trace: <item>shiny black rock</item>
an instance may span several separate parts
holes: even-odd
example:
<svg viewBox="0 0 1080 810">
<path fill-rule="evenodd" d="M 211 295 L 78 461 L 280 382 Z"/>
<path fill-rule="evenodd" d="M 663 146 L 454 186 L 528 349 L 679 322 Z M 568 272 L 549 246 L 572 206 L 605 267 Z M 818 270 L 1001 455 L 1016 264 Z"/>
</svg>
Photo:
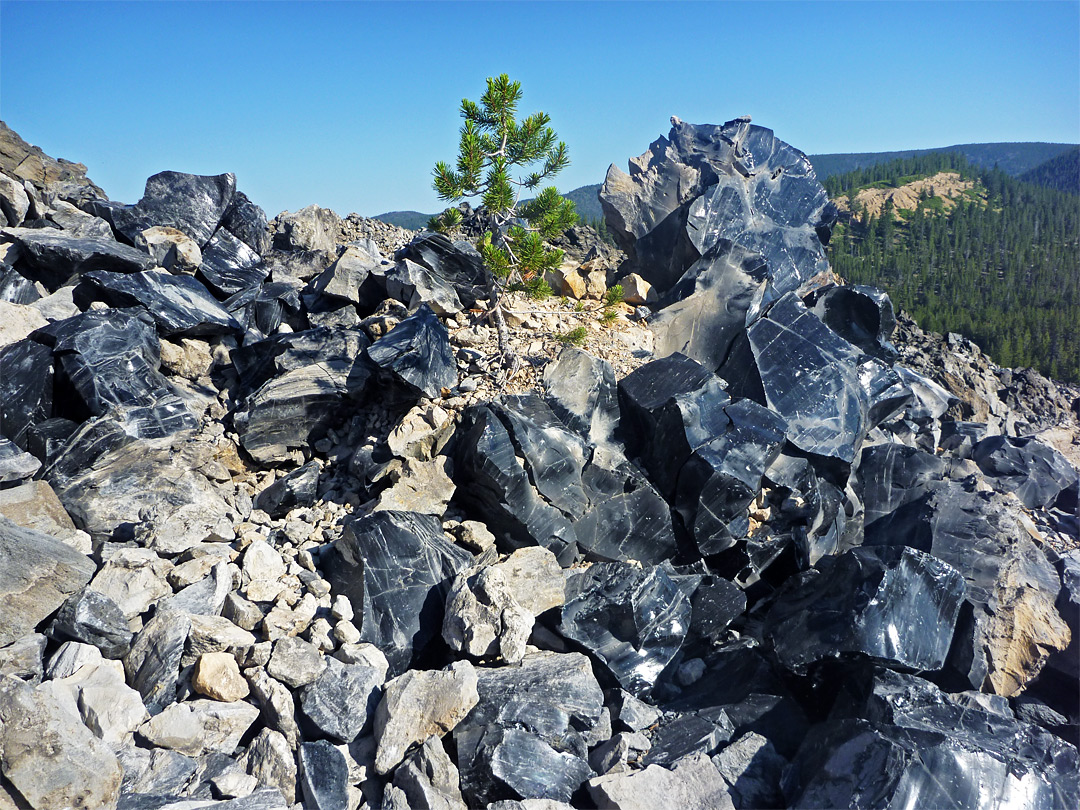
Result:
<svg viewBox="0 0 1080 810">
<path fill-rule="evenodd" d="M 53 353 L 50 348 L 28 338 L 0 349 L 0 429 L 2 435 L 24 449 L 28 449 L 27 432 L 34 426 L 43 422 L 52 415 L 54 383 Z"/>
<path fill-rule="evenodd" d="M 257 287 L 269 274 L 269 269 L 258 254 L 249 246 L 225 229 L 219 229 L 202 251 L 202 264 L 197 275 L 205 285 L 223 299 L 249 289 Z"/>
<path fill-rule="evenodd" d="M 429 306 L 425 304 L 368 348 L 367 353 L 370 360 L 389 373 L 409 390 L 420 396 L 438 400 L 443 388 L 453 388 L 457 382 L 457 369 L 447 330 Z"/>
<path fill-rule="evenodd" d="M 724 550 L 746 535 L 749 528 L 749 507 L 760 491 L 763 474 L 779 453 L 784 441 L 784 422 L 777 414 L 750 400 L 744 399 L 722 407 L 728 422 L 713 438 L 696 448 L 679 473 L 676 502 L 685 524 L 691 531 L 702 555 L 714 554 Z"/>
<path fill-rule="evenodd" d="M 639 567 L 624 563 L 597 563 L 569 577 L 566 584 L 566 599 L 559 628 L 561 634 L 588 649 L 611 673 L 623 688 L 638 697 L 648 696 L 684 642 L 691 620 L 692 606 L 688 594 L 678 586 L 665 566 Z"/>
<path fill-rule="evenodd" d="M 603 693 L 594 676 L 588 658 L 578 653 L 537 652 L 527 653 L 519 666 L 477 669 L 479 702 L 452 732 L 457 751 L 462 791 L 469 807 L 481 807 L 499 799 L 568 797 L 592 773 L 586 761 L 587 747 L 583 734 L 598 724 L 603 707 Z"/>
<path fill-rule="evenodd" d="M 972 448 L 971 457 L 999 492 L 1013 492 L 1028 509 L 1045 509 L 1052 505 L 1064 489 L 1077 486 L 1078 473 L 1059 452 L 1033 438 L 1021 438 L 994 436 L 981 440 Z"/>
<path fill-rule="evenodd" d="M 889 360 L 895 359 L 898 353 L 889 341 L 896 327 L 896 319 L 891 300 L 885 292 L 879 288 L 862 285 L 834 286 L 813 292 L 804 302 L 831 329 L 850 343 L 868 354 Z"/>
<path fill-rule="evenodd" d="M 112 599 L 93 590 L 84 589 L 66 600 L 48 628 L 48 635 L 56 641 L 75 641 L 96 646 L 105 658 L 116 659 L 122 658 L 130 648 L 133 637 L 124 614 Z"/>
<path fill-rule="evenodd" d="M 245 342 L 260 340 L 275 332 L 282 323 L 294 318 L 301 310 L 301 301 L 299 291 L 293 284 L 285 282 L 268 282 L 255 287 L 246 289 L 227 298 L 222 305 L 241 325 L 246 334 L 254 336 L 250 338 L 245 337 Z"/>
<path fill-rule="evenodd" d="M 299 768 L 299 784 L 304 800 L 304 806 L 316 810 L 345 810 L 348 806 L 349 771 L 345 756 L 332 743 L 325 741 L 303 742 L 297 753 Z"/>
<path fill-rule="evenodd" d="M 467 308 L 476 307 L 478 299 L 487 299 L 491 297 L 493 280 L 478 251 L 468 242 L 462 240 L 452 241 L 442 233 L 423 232 L 395 254 L 397 260 L 409 260 L 428 269 L 434 278 L 452 287 L 462 305 Z"/>
<path fill-rule="evenodd" d="M 947 476 L 948 464 L 943 458 L 900 444 L 883 444 L 865 448 L 862 452 L 857 475 L 857 485 L 864 507 L 864 524 L 869 526 L 882 517 L 890 514 L 897 509 L 926 495 L 930 490 L 930 482 L 941 481 Z"/>
<path fill-rule="evenodd" d="M 91 206 L 91 212 L 109 222 L 118 233 L 131 242 L 145 229 L 156 226 L 176 227 L 204 247 L 209 241 L 233 203 L 236 190 L 235 176 L 230 173 L 213 176 L 202 176 L 166 170 L 147 179 L 143 196 L 137 204 L 129 205 L 96 200 Z"/>
<path fill-rule="evenodd" d="M 568 346 L 561 351 L 555 361 L 545 366 L 544 379 L 548 402 L 553 411 L 563 423 L 594 445 L 611 441 L 619 422 L 620 415 L 614 370 L 609 363 L 576 348 Z"/>
<path fill-rule="evenodd" d="M 770 609 L 766 622 L 767 632 L 781 664 L 798 673 L 815 661 L 852 654 L 863 655 L 894 665 L 929 671 L 942 669 L 948 654 L 965 589 L 964 579 L 956 569 L 933 556 L 910 549 L 878 549 L 860 548 L 820 560 L 817 567 L 791 579 Z"/>
<path fill-rule="evenodd" d="M 318 462 L 312 461 L 280 478 L 257 495 L 253 504 L 255 508 L 263 510 L 273 518 L 284 517 L 292 508 L 311 505 L 315 502 L 321 468 Z"/>
<path fill-rule="evenodd" d="M 639 457 L 658 491 L 670 500 L 674 495 L 680 470 L 695 449 L 721 433 L 730 422 L 724 412 L 731 399 L 723 388 L 723 382 L 701 364 L 681 354 L 673 354 L 644 365 L 620 381 L 618 387 L 622 418 L 622 434 L 628 454 Z"/>
<path fill-rule="evenodd" d="M 785 420 L 788 441 L 805 452 L 839 459 L 851 463 L 868 429 L 869 396 L 861 381 L 864 354 L 831 330 L 801 303 L 793 293 L 777 300 L 747 331 L 750 349 L 767 405 Z M 747 369 L 738 367 L 749 359 L 744 356 L 737 359 L 732 358 L 719 370 L 721 375 L 746 377 Z"/>
<path fill-rule="evenodd" d="M 84 274 L 73 295 L 76 303 L 84 310 L 94 301 L 102 301 L 115 308 L 142 306 L 153 317 L 162 336 L 182 336 L 217 335 L 241 332 L 241 325 L 196 279 L 185 275 L 174 275 L 167 272 L 153 270 L 127 274 L 96 271 Z"/>
<path fill-rule="evenodd" d="M 683 757 L 698 753 L 712 754 L 721 744 L 730 740 L 735 730 L 725 712 L 721 710 L 715 713 L 715 720 L 693 713 L 678 715 L 662 723 L 648 735 L 652 746 L 642 762 L 646 765 L 656 764 L 669 767 Z"/>
<path fill-rule="evenodd" d="M 221 226 L 245 243 L 261 256 L 270 250 L 271 241 L 266 214 L 261 207 L 255 204 L 242 192 L 238 190 L 234 195 L 232 203 L 221 221 Z"/>
<path fill-rule="evenodd" d="M 443 533 L 440 521 L 433 516 L 407 512 L 380 511 L 361 518 L 346 520 L 337 548 L 343 569 L 333 574 L 341 580 L 353 580 L 348 593 L 358 615 L 362 640 L 376 645 L 388 658 L 391 676 L 403 673 L 418 653 L 439 634 L 446 596 L 454 575 L 472 563 L 472 555 L 450 542 Z"/>
<path fill-rule="evenodd" d="M 35 281 L 40 281 L 49 291 L 54 291 L 70 280 L 92 270 L 103 270 L 121 272 L 135 272 L 152 268 L 156 264 L 146 252 L 109 239 L 80 238 L 52 229 L 30 229 L 21 228 L 7 230 L 15 237 L 24 257 L 25 275 Z"/>
</svg>

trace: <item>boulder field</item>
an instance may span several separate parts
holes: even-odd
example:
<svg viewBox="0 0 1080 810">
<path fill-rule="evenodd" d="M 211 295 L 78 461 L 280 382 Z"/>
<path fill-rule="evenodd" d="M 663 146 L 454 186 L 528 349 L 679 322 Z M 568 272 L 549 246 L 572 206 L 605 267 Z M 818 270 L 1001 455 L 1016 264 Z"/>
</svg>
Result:
<svg viewBox="0 0 1080 810">
<path fill-rule="evenodd" d="M 270 220 L 229 175 L 156 174 L 133 205 L 108 200 L 79 164 L 54 159 L 0 128 L 0 808 L 495 810 L 882 807 L 1074 808 L 1080 804 L 1080 557 L 1077 468 L 1080 392 L 1025 370 L 1000 369 L 962 337 L 925 335 L 876 288 L 847 285 L 830 271 L 825 249 L 837 214 L 803 153 L 743 117 L 719 126 L 679 122 L 622 172 L 613 165 L 599 194 L 617 249 L 582 227 L 567 233 L 560 301 L 508 306 L 523 371 L 506 380 L 485 315 L 493 283 L 471 243 L 311 206 Z M 586 299 L 618 281 L 634 296 L 601 326 Z M 588 326 L 585 347 L 562 346 L 555 333 L 577 322 Z"/>
</svg>

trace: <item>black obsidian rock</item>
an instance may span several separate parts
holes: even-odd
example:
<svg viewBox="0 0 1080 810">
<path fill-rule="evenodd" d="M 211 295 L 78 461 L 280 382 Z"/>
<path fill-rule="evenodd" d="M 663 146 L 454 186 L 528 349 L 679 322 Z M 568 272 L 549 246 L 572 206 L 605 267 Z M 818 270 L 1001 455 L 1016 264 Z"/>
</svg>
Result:
<svg viewBox="0 0 1080 810">
<path fill-rule="evenodd" d="M 202 250 L 202 264 L 197 274 L 198 278 L 210 289 L 223 299 L 258 286 L 269 274 L 270 270 L 254 250 L 227 230 L 219 229 Z"/>
<path fill-rule="evenodd" d="M 869 395 L 861 380 L 865 355 L 831 330 L 802 304 L 794 294 L 788 294 L 774 303 L 765 314 L 748 328 L 747 335 L 755 369 L 760 379 L 766 405 L 785 420 L 788 441 L 805 452 L 839 459 L 851 463 L 868 429 Z M 725 377 L 730 373 L 744 377 L 748 370 L 737 367 L 748 358 L 731 358 L 718 372 Z"/>
<path fill-rule="evenodd" d="M 257 495 L 254 501 L 254 507 L 263 510 L 273 518 L 282 517 L 295 507 L 312 505 L 315 501 L 321 468 L 318 462 L 312 461 L 280 478 Z"/>
<path fill-rule="evenodd" d="M 197 280 L 189 276 L 152 271 L 126 274 L 97 271 L 85 274 L 74 292 L 74 300 L 84 310 L 94 301 L 102 301 L 116 308 L 141 306 L 153 317 L 162 336 L 184 336 L 217 335 L 241 332 L 241 325 Z"/>
<path fill-rule="evenodd" d="M 545 367 L 544 378 L 548 402 L 555 415 L 566 425 L 591 444 L 600 444 L 611 440 L 618 426 L 620 415 L 614 370 L 609 363 L 579 349 L 568 346 L 561 351 L 555 361 Z"/>
<path fill-rule="evenodd" d="M 24 339 L 0 349 L 0 430 L 4 436 L 23 449 L 28 449 L 27 431 L 51 417 L 53 407 L 54 377 L 53 354 L 50 348 L 30 339 Z"/>
<path fill-rule="evenodd" d="M 112 405 L 150 405 L 163 394 L 171 391 L 172 387 L 160 372 L 160 344 L 153 318 L 143 308 L 94 310 L 49 325 L 34 333 L 34 339 L 51 343 L 60 373 L 65 385 L 69 385 L 84 408 L 84 414 L 101 415 Z"/>
<path fill-rule="evenodd" d="M 255 204 L 242 192 L 237 190 L 234 195 L 232 203 L 220 222 L 221 226 L 238 238 L 261 256 L 271 249 L 271 241 L 266 214 L 261 207 Z"/>
<path fill-rule="evenodd" d="M 362 664 L 344 664 L 330 657 L 325 657 L 326 666 L 318 677 L 304 689 L 300 699 L 300 706 L 303 717 L 317 736 L 324 736 L 342 743 L 352 742 L 370 723 L 381 695 L 382 677 L 376 669 Z"/>
<path fill-rule="evenodd" d="M 454 575 L 472 563 L 472 555 L 450 542 L 443 533 L 439 519 L 432 516 L 408 512 L 380 511 L 361 518 L 346 520 L 338 547 L 340 570 L 330 573 L 340 582 L 348 582 L 346 593 L 350 598 L 358 615 L 362 640 L 375 644 L 388 658 L 391 676 L 403 673 L 418 653 L 439 634 L 446 597 Z"/>
<path fill-rule="evenodd" d="M 366 353 L 371 361 L 388 372 L 409 390 L 420 396 L 436 399 L 440 397 L 442 389 L 455 387 L 457 380 L 457 369 L 446 328 L 428 305 L 421 305 L 416 312 L 403 320 L 392 330 L 369 347 Z"/>
<path fill-rule="evenodd" d="M 779 453 L 784 441 L 784 422 L 778 415 L 750 400 L 744 399 L 722 407 L 722 411 L 728 422 L 707 442 L 696 448 L 679 473 L 676 502 L 685 524 L 691 531 L 702 555 L 718 554 L 746 535 L 749 529 L 749 507 L 760 491 L 763 474 Z"/>
<path fill-rule="evenodd" d="M 92 270 L 107 270 L 119 272 L 134 272 L 151 269 L 156 264 L 146 252 L 109 239 L 81 238 L 53 229 L 30 229 L 20 228 L 7 230 L 14 236 L 22 251 L 25 268 L 24 273 L 33 280 L 41 282 L 49 291 L 54 291 L 68 281 Z"/>
<path fill-rule="evenodd" d="M 624 563 L 599 563 L 569 577 L 566 584 L 566 599 L 559 628 L 563 636 L 582 645 L 607 668 L 623 688 L 638 697 L 648 696 L 657 684 L 663 672 L 682 646 L 691 623 L 692 606 L 689 596 L 673 579 L 667 566 L 638 567 Z"/>
<path fill-rule="evenodd" d="M 694 450 L 721 433 L 731 423 L 723 409 L 730 401 L 721 380 L 698 362 L 677 353 L 643 365 L 618 383 L 620 407 L 623 416 L 622 431 L 628 454 L 639 457 L 658 491 L 671 501 L 676 488 L 679 471 Z"/>
<path fill-rule="evenodd" d="M 233 204 L 236 191 L 236 177 L 230 173 L 213 176 L 203 176 L 171 171 L 166 171 L 151 176 L 146 183 L 143 196 L 137 204 L 127 205 L 105 201 L 95 201 L 90 205 L 91 213 L 108 221 L 127 241 L 134 243 L 136 237 L 147 228 L 161 226 L 178 228 L 203 247 L 209 242 L 225 214 Z"/>
<path fill-rule="evenodd" d="M 897 325 L 891 300 L 885 292 L 879 288 L 862 285 L 829 287 L 810 294 L 805 301 L 806 305 L 831 329 L 850 343 L 868 354 L 887 360 L 896 360 L 897 352 L 889 341 Z"/>
<path fill-rule="evenodd" d="M 965 589 L 964 579 L 956 569 L 931 555 L 908 549 L 880 549 L 860 548 L 820 560 L 817 566 L 790 581 L 770 610 L 766 621 L 767 633 L 782 664 L 799 673 L 815 661 L 847 654 L 861 654 L 894 665 L 929 671 L 942 669 L 948 654 Z"/>
<path fill-rule="evenodd" d="M 255 336 L 244 340 L 258 341 L 275 332 L 283 322 L 288 322 L 300 313 L 302 304 L 297 286 L 286 282 L 268 282 L 255 287 L 247 288 L 227 298 L 222 305 L 241 325 L 245 332 Z"/>
<path fill-rule="evenodd" d="M 971 458 L 999 491 L 1013 492 L 1028 509 L 1045 509 L 1052 505 L 1064 489 L 1077 486 L 1078 473 L 1061 454 L 1033 438 L 1018 438 L 994 435 L 980 441 L 972 447 Z"/>
<path fill-rule="evenodd" d="M 85 589 L 71 597 L 63 604 L 48 629 L 48 635 L 58 641 L 75 641 L 96 646 L 105 658 L 116 659 L 122 658 L 131 647 L 132 635 L 122 611 L 109 597 L 89 589 Z"/>
<path fill-rule="evenodd" d="M 475 308 L 478 299 L 487 299 L 491 298 L 493 281 L 490 273 L 485 267 L 479 252 L 469 243 L 462 240 L 452 241 L 442 233 L 423 232 L 394 254 L 397 261 L 409 260 L 427 268 L 435 279 L 452 287 L 462 305 L 467 308 Z"/>
<path fill-rule="evenodd" d="M 326 741 L 303 742 L 297 753 L 299 772 L 299 782 L 305 805 L 313 810 L 346 810 L 348 803 L 349 771 L 345 756 L 332 744 Z"/>
<path fill-rule="evenodd" d="M 653 764 L 669 767 L 683 757 L 698 753 L 712 754 L 722 743 L 730 741 L 735 730 L 723 709 L 713 713 L 716 719 L 711 719 L 694 713 L 682 714 L 662 723 L 650 735 L 651 747 L 642 762 L 647 766 Z"/>
<path fill-rule="evenodd" d="M 924 496 L 930 491 L 931 482 L 940 481 L 946 477 L 948 465 L 944 459 L 905 445 L 897 444 L 884 444 L 864 448 L 856 476 L 864 509 L 864 523 L 868 527 L 881 517 L 890 514 L 900 507 Z"/>
<path fill-rule="evenodd" d="M 499 799 L 548 798 L 570 795 L 592 773 L 586 761 L 587 747 L 583 734 L 598 724 L 603 707 L 603 693 L 594 676 L 588 659 L 579 653 L 528 652 L 519 666 L 477 669 L 479 702 L 453 730 L 453 740 L 457 748 L 462 791 L 468 807 L 481 807 Z"/>
<path fill-rule="evenodd" d="M 42 298 L 41 294 L 35 285 L 34 281 L 18 272 L 14 267 L 0 265 L 0 301 L 13 304 L 30 304 Z M 27 272 L 34 275 L 28 267 Z"/>
</svg>

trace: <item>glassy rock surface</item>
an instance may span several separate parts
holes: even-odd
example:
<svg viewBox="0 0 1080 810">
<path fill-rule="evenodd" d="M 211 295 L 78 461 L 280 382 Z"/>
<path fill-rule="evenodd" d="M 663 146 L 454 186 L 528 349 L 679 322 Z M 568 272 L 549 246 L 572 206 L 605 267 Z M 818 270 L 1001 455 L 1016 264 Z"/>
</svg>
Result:
<svg viewBox="0 0 1080 810">
<path fill-rule="evenodd" d="M 783 665 L 800 672 L 809 664 L 827 657 L 856 653 L 896 665 L 930 671 L 941 669 L 948 654 L 964 591 L 964 581 L 959 572 L 933 556 L 910 549 L 857 549 L 819 561 L 818 567 L 796 577 L 773 605 L 767 618 L 768 634 Z"/>
<path fill-rule="evenodd" d="M 657 566 L 645 569 L 622 563 L 597 563 L 586 570 L 572 575 L 567 579 L 566 598 L 559 629 L 563 636 L 582 645 L 598 658 L 626 690 L 638 697 L 648 696 L 682 645 L 690 625 L 692 608 L 689 596 L 673 581 L 668 568 Z"/>
<path fill-rule="evenodd" d="M 488 299 L 491 295 L 493 282 L 490 273 L 484 266 L 482 257 L 472 244 L 462 240 L 452 241 L 444 234 L 428 232 L 423 232 L 396 253 L 395 258 L 399 261 L 409 260 L 427 269 L 438 283 L 450 285 L 464 308 L 476 308 L 478 299 Z"/>
<path fill-rule="evenodd" d="M 447 540 L 437 519 L 431 516 L 405 512 L 383 511 L 345 522 L 341 539 L 337 544 L 340 566 L 337 570 L 328 572 L 332 582 L 342 582 L 358 615 L 362 641 L 372 642 L 383 651 L 389 661 L 391 675 L 401 674 L 441 629 L 446 596 L 454 575 L 471 564 L 472 555 Z"/>
<path fill-rule="evenodd" d="M 54 291 L 69 281 L 93 270 L 135 272 L 152 269 L 156 262 L 145 252 L 110 239 L 81 238 L 53 229 L 18 228 L 5 230 L 19 244 L 25 262 L 27 276 L 43 284 L 49 291 Z"/>
<path fill-rule="evenodd" d="M 91 589 L 85 589 L 66 600 L 49 626 L 48 633 L 51 638 L 60 641 L 75 641 L 96 646 L 105 658 L 116 659 L 122 658 L 129 650 L 132 640 L 132 634 L 123 613 L 112 599 Z"/>
<path fill-rule="evenodd" d="M 96 271 L 84 274 L 75 294 L 78 304 L 85 309 L 92 301 L 101 300 L 113 307 L 143 307 L 153 318 L 162 336 L 176 336 L 217 335 L 240 332 L 240 325 L 199 282 L 190 276 L 176 275 L 160 271 L 149 271 L 127 274 Z"/>
<path fill-rule="evenodd" d="M 198 272 L 199 279 L 210 289 L 223 298 L 233 295 L 258 286 L 268 276 L 270 271 L 259 255 L 245 243 L 225 229 L 219 229 L 205 246 L 202 253 L 202 264 Z"/>
<path fill-rule="evenodd" d="M 271 249 L 271 241 L 266 214 L 261 207 L 255 204 L 242 192 L 237 190 L 234 195 L 232 203 L 221 221 L 221 226 L 240 239 L 257 253 L 263 255 Z"/>
<path fill-rule="evenodd" d="M 971 450 L 971 458 L 1000 492 L 1013 492 L 1028 509 L 1047 509 L 1067 487 L 1077 487 L 1078 473 L 1060 453 L 1032 438 L 1017 438 L 994 436 L 978 441 Z"/>
<path fill-rule="evenodd" d="M 438 400 L 443 389 L 453 387 L 457 382 L 457 370 L 447 330 L 429 306 L 423 304 L 412 314 L 368 348 L 367 355 L 374 364 L 389 372 L 409 390 L 420 396 Z"/>
</svg>

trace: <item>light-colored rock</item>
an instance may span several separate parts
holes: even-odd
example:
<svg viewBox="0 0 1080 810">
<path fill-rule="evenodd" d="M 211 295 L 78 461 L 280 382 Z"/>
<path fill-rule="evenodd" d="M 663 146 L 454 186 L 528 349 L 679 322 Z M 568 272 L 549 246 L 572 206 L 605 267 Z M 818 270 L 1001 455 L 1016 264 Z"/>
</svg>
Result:
<svg viewBox="0 0 1080 810">
<path fill-rule="evenodd" d="M 167 574 L 173 567 L 172 563 L 160 557 L 152 549 L 126 548 L 119 551 L 105 562 L 90 583 L 90 588 L 112 599 L 129 620 L 144 612 L 159 599 L 172 594 L 172 590 L 167 581 Z"/>
<path fill-rule="evenodd" d="M 419 461 L 407 457 L 388 477 L 393 482 L 391 486 L 381 492 L 371 511 L 385 510 L 415 512 L 440 516 L 444 513 L 457 487 L 446 471 L 452 463 L 446 457 L 440 456 L 428 461 Z"/>
<path fill-rule="evenodd" d="M 313 644 L 295 637 L 287 637 L 276 640 L 267 671 L 269 675 L 293 688 L 300 688 L 314 681 L 326 666 L 325 658 Z"/>
<path fill-rule="evenodd" d="M 120 790 L 123 771 L 114 753 L 81 722 L 77 714 L 72 715 L 44 685 L 34 688 L 11 676 L 0 680 L 0 763 L 4 777 L 17 789 L 29 806 L 43 810 L 60 810 L 64 808 L 94 808 L 115 806 Z"/>
<path fill-rule="evenodd" d="M 676 807 L 687 810 L 735 810 L 726 784 L 715 767 L 705 754 L 695 754 L 678 761 L 672 771 L 654 764 L 640 771 L 601 776 L 588 780 L 587 787 L 590 796 L 599 806 L 616 810 L 653 810 L 658 807 Z"/>
<path fill-rule="evenodd" d="M 259 779 L 238 769 L 231 769 L 209 780 L 219 796 L 226 799 L 247 797 L 259 786 Z"/>
<path fill-rule="evenodd" d="M 439 737 L 432 736 L 395 771 L 393 786 L 402 792 L 406 801 L 406 807 L 413 808 L 425 807 L 434 810 L 468 810 L 461 794 L 458 770 L 447 754 Z"/>
<path fill-rule="evenodd" d="M 375 714 L 375 735 L 378 742 L 375 763 L 376 773 L 386 774 L 400 763 L 411 745 L 422 742 L 433 735 L 441 736 L 453 729 L 478 702 L 477 675 L 474 667 L 468 662 L 458 661 L 443 670 L 420 671 L 410 670 L 386 684 L 384 694 Z"/>
<path fill-rule="evenodd" d="M 550 609 L 562 606 L 565 600 L 565 576 L 554 554 L 548 549 L 536 546 L 515 550 L 505 561 L 491 565 L 490 570 L 499 572 L 517 603 L 534 615 L 538 615 Z"/>
<path fill-rule="evenodd" d="M 46 534 L 19 526 L 6 518 L 0 517 L 0 603 L 3 617 L 0 621 L 0 646 L 5 646 L 32 632 L 36 625 L 58 608 L 70 596 L 84 586 L 93 574 L 95 566 L 90 558 L 73 550 L 62 542 Z"/>
<path fill-rule="evenodd" d="M 38 310 L 29 305 L 17 304 L 0 301 L 0 348 L 7 346 L 25 338 L 32 332 L 48 324 L 48 322 Z"/>
<path fill-rule="evenodd" d="M 579 264 L 572 262 L 568 262 L 556 269 L 545 274 L 545 279 L 556 295 L 564 296 L 575 299 L 584 298 L 587 290 L 585 278 L 578 272 Z"/>
<path fill-rule="evenodd" d="M 432 459 L 442 450 L 453 431 L 454 421 L 448 412 L 437 405 L 423 404 L 412 408 L 389 433 L 387 437 L 387 444 L 392 454 L 398 458 L 424 460 Z"/>
<path fill-rule="evenodd" d="M 296 718 L 296 705 L 291 691 L 283 684 L 272 678 L 262 668 L 253 668 L 245 671 L 245 677 L 251 688 L 251 695 L 260 707 L 263 721 L 270 728 L 280 733 L 286 741 L 289 748 L 295 749 L 300 743 L 300 733 Z"/>
<path fill-rule="evenodd" d="M 234 702 L 246 698 L 250 691 L 248 684 L 241 675 L 233 655 L 225 652 L 203 654 L 195 665 L 192 675 L 192 686 L 196 692 L 212 699 L 224 702 Z"/>
<path fill-rule="evenodd" d="M 461 522 L 457 535 L 458 541 L 466 548 L 479 554 L 495 546 L 496 538 L 484 524 L 478 521 L 468 520 Z"/>
<path fill-rule="evenodd" d="M 254 645 L 256 641 L 254 634 L 239 627 L 224 617 L 210 615 L 190 614 L 191 628 L 183 660 L 183 666 L 193 665 L 203 654 L 236 650 Z"/>
<path fill-rule="evenodd" d="M 15 227 L 20 226 L 25 218 L 30 208 L 30 200 L 23 185 L 19 182 L 5 174 L 0 173 L 0 213 L 6 220 L 6 224 Z"/>
<path fill-rule="evenodd" d="M 196 380 L 208 374 L 213 365 L 214 361 L 208 344 L 204 341 L 185 338 L 181 338 L 178 343 L 167 340 L 161 340 L 161 358 L 162 368 L 169 373 L 190 380 Z"/>
<path fill-rule="evenodd" d="M 296 760 L 292 749 L 282 734 L 272 729 L 264 728 L 253 740 L 244 754 L 239 760 L 239 764 L 262 785 L 279 789 L 290 805 L 295 799 L 295 791 L 297 776 Z"/>
<path fill-rule="evenodd" d="M 259 715 L 259 710 L 254 706 L 245 702 L 225 703 L 214 700 L 198 700 L 172 704 L 140 727 L 139 734 L 153 745 L 174 750 L 189 756 L 199 756 L 208 752 L 231 754 L 235 751 L 243 735 Z"/>
<path fill-rule="evenodd" d="M 262 630 L 265 637 L 271 641 L 287 636 L 294 636 L 303 632 L 310 624 L 319 608 L 316 598 L 310 594 L 305 594 L 293 608 L 280 602 L 276 604 L 265 617 L 262 623 Z"/>
<path fill-rule="evenodd" d="M 607 292 L 607 274 L 605 270 L 599 269 L 587 272 L 586 277 L 586 298 L 598 300 L 603 300 Z M 581 270 L 585 270 L 584 264 Z"/>
<path fill-rule="evenodd" d="M 47 217 L 60 226 L 64 231 L 81 238 L 114 239 L 114 235 L 111 227 L 107 221 L 99 217 L 84 212 L 65 200 L 56 199 L 51 203 L 52 208 Z"/>
<path fill-rule="evenodd" d="M 158 265 L 175 274 L 194 274 L 202 263 L 202 253 L 196 241 L 178 229 L 166 226 L 155 226 L 145 230 L 135 238 L 136 246 L 145 248 Z"/>
<path fill-rule="evenodd" d="M 333 656 L 346 664 L 363 664 L 378 671 L 380 683 L 384 681 L 389 668 L 389 664 L 384 654 L 374 645 L 369 643 L 347 644 L 342 645 Z"/>
<path fill-rule="evenodd" d="M 242 571 L 250 581 L 263 580 L 276 581 L 285 575 L 287 571 L 286 565 L 280 554 L 267 542 L 259 540 L 250 544 L 244 552 L 242 562 Z"/>
<path fill-rule="evenodd" d="M 0 648 L 0 678 L 11 675 L 33 684 L 39 683 L 42 679 L 44 672 L 43 655 L 47 640 L 44 635 L 37 633 L 31 633 L 5 647 Z"/>
<path fill-rule="evenodd" d="M 115 750 L 133 743 L 133 733 L 149 716 L 140 694 L 126 685 L 123 667 L 119 661 L 104 661 L 83 666 L 67 677 L 50 681 L 53 686 L 68 689 L 86 726 L 92 730 L 96 736 Z"/>
<path fill-rule="evenodd" d="M 0 515 L 23 527 L 42 532 L 62 541 L 81 553 L 88 554 L 92 551 L 89 535 L 77 529 L 50 485 L 45 480 L 35 480 L 15 487 L 0 490 Z"/>
<path fill-rule="evenodd" d="M 55 292 L 34 302 L 29 305 L 50 321 L 56 321 L 79 314 L 80 310 L 73 302 L 73 294 L 74 286 L 62 287 Z"/>
<path fill-rule="evenodd" d="M 631 273 L 621 279 L 618 283 L 623 289 L 623 301 L 633 306 L 653 304 L 658 298 L 650 283 L 636 273 Z"/>
</svg>

